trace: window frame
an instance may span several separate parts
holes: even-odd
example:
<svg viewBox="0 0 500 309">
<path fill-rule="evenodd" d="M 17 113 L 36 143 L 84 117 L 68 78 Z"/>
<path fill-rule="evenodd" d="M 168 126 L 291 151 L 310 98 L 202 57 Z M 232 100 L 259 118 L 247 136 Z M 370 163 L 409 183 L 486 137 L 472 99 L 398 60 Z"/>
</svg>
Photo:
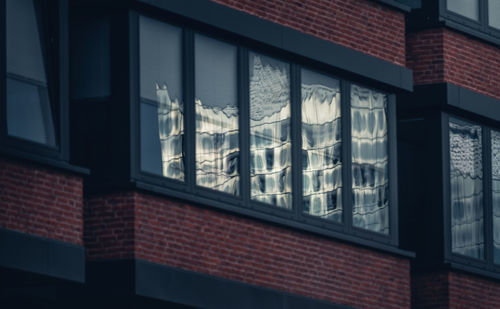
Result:
<svg viewBox="0 0 500 309">
<path fill-rule="evenodd" d="M 500 44 L 500 30 L 490 26 L 488 19 L 488 0 L 479 0 L 479 13 L 478 20 L 476 21 L 453 11 L 448 10 L 447 5 L 447 0 L 439 0 L 439 19 L 445 23 L 445 25 L 489 41 L 492 41 L 493 43 Z"/>
<path fill-rule="evenodd" d="M 49 33 L 47 38 L 53 39 L 54 43 L 50 46 L 46 46 L 47 52 L 43 55 L 48 84 L 49 103 L 51 107 L 55 144 L 51 145 L 44 144 L 13 136 L 7 134 L 7 96 L 6 92 L 7 88 L 6 45 L 6 0 L 0 0 L 0 8 L 2 8 L 0 16 L 0 60 L 0 93 L 4 94 L 0 96 L 0 147 L 0 153 L 5 155 L 25 158 L 53 165 L 67 165 L 64 161 L 69 161 L 69 143 L 68 82 L 68 2 L 60 0 L 56 1 L 39 0 L 42 7 Z"/>
<path fill-rule="evenodd" d="M 131 177 L 138 188 L 205 205 L 296 228 L 401 254 L 408 254 L 398 248 L 398 213 L 396 135 L 396 92 L 389 92 L 386 87 L 374 88 L 370 84 L 377 84 L 325 65 L 241 36 L 219 28 L 202 25 L 198 22 L 164 12 L 154 13 L 141 10 L 130 10 L 129 15 L 130 77 Z M 185 172 L 184 182 L 141 171 L 140 160 L 141 153 L 140 140 L 140 89 L 139 20 L 140 16 L 153 19 L 182 29 L 183 67 L 184 140 Z M 195 156 L 195 116 L 194 99 L 194 33 L 196 33 L 236 46 L 238 58 L 237 71 L 237 90 L 239 114 L 240 170 L 240 195 L 236 196 L 196 185 Z M 290 74 L 291 129 L 292 153 L 292 193 L 293 207 L 291 211 L 267 204 L 250 200 L 250 146 L 249 105 L 249 70 L 248 65 L 249 51 L 278 59 L 289 64 Z M 343 205 L 343 220 L 340 224 L 302 213 L 301 114 L 301 67 L 339 80 L 341 97 Z M 385 234 L 353 227 L 351 197 L 351 175 L 350 87 L 351 83 L 382 93 L 387 96 L 388 153 L 389 203 L 389 233 Z M 337 76 L 346 76 L 342 80 Z"/>
<path fill-rule="evenodd" d="M 491 131 L 500 129 L 485 123 L 475 117 L 470 117 L 451 112 L 441 112 L 443 159 L 443 192 L 444 224 L 444 260 L 455 267 L 470 271 L 472 266 L 472 271 L 486 271 L 491 277 L 491 272 L 496 272 L 495 277 L 500 277 L 500 264 L 494 264 L 493 239 L 493 224 L 492 191 L 492 163 L 491 140 Z M 451 181 L 449 131 L 449 124 L 451 118 L 467 123 L 480 126 L 482 131 L 483 189 L 483 222 L 484 244 L 484 259 L 478 259 L 452 252 L 451 211 Z"/>
</svg>

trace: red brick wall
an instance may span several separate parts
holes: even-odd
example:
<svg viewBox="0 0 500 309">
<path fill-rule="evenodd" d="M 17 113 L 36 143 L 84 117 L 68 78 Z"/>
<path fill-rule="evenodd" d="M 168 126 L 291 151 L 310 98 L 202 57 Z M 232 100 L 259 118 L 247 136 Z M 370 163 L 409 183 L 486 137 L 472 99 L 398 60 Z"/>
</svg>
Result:
<svg viewBox="0 0 500 309">
<path fill-rule="evenodd" d="M 405 65 L 405 18 L 404 13 L 374 2 L 365 0 L 248 0 L 214 0 L 214 1 L 259 17 L 300 31 L 365 53 L 399 65 Z"/>
<path fill-rule="evenodd" d="M 409 260 L 298 231 L 251 219 L 172 201 L 166 198 L 140 193 L 122 193 L 89 199 L 86 222 L 86 241 L 88 259 L 119 258 L 133 257 L 149 261 L 277 289 L 363 308 L 408 308 L 410 304 L 410 285 Z"/>
<path fill-rule="evenodd" d="M 498 280 L 488 279 L 469 274 L 450 271 L 443 271 L 431 273 L 412 273 L 412 308 L 419 309 L 430 309 L 453 308 L 457 309 L 482 308 L 500 308 L 500 283 Z"/>
<path fill-rule="evenodd" d="M 407 42 L 407 64 L 414 72 L 414 84 L 424 84 L 444 82 L 452 83 L 495 98 L 500 99 L 500 48 L 479 41 L 473 38 L 448 29 L 440 28 L 409 34 Z"/>
<path fill-rule="evenodd" d="M 0 158 L 0 227 L 77 244 L 83 245 L 83 199 L 82 178 L 65 173 L 51 168 L 47 168 L 25 162 L 19 162 L 4 158 Z"/>
</svg>

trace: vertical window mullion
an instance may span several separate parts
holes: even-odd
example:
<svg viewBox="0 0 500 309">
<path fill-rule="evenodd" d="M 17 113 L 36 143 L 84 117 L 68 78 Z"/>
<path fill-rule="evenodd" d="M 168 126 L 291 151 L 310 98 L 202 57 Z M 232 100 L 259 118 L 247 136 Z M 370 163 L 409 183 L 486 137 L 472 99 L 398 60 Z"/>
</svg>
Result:
<svg viewBox="0 0 500 309">
<path fill-rule="evenodd" d="M 0 49 L 0 140 L 3 140 L 5 137 L 7 129 L 6 120 L 6 18 L 5 14 L 6 10 L 6 5 L 5 0 L 0 0 L 0 46 L 3 46 Z"/>
<path fill-rule="evenodd" d="M 352 230 L 352 165 L 351 134 L 351 122 L 350 91 L 351 83 L 341 79 L 341 109 L 342 117 L 341 115 L 342 137 L 342 157 L 343 167 L 342 171 L 343 181 L 343 214 L 344 230 L 349 234 Z"/>
<path fill-rule="evenodd" d="M 239 120 L 239 126 L 240 132 L 239 136 L 240 144 L 240 189 L 241 195 L 244 205 L 248 206 L 250 198 L 250 162 L 249 147 L 250 143 L 249 120 L 249 75 L 248 54 L 248 50 L 245 48 L 239 47 L 238 52 L 238 88 L 239 110 L 240 115 Z"/>
<path fill-rule="evenodd" d="M 492 206 L 492 164 L 491 157 L 492 159 L 491 148 L 491 134 L 488 128 L 483 127 L 483 151 L 482 155 L 483 159 L 483 181 L 484 199 L 483 203 L 484 207 L 483 211 L 484 221 L 485 222 L 484 227 L 485 257 L 488 264 L 493 264 L 494 257 L 493 254 L 493 229 Z"/>
<path fill-rule="evenodd" d="M 292 190 L 293 206 L 296 218 L 300 218 L 302 210 L 302 184 L 301 151 L 302 147 L 301 138 L 301 84 L 300 67 L 296 64 L 291 64 L 290 78 L 291 96 L 291 129 L 292 153 Z"/>
<path fill-rule="evenodd" d="M 194 191 L 196 182 L 195 175 L 195 117 L 194 94 L 195 85 L 194 84 L 195 80 L 194 75 L 194 34 L 191 30 L 185 29 L 183 35 L 183 46 L 184 50 L 183 55 L 183 65 L 184 105 L 184 112 L 185 116 L 184 129 L 186 133 L 185 146 L 184 144 L 185 162 L 186 182 L 190 191 Z"/>
</svg>

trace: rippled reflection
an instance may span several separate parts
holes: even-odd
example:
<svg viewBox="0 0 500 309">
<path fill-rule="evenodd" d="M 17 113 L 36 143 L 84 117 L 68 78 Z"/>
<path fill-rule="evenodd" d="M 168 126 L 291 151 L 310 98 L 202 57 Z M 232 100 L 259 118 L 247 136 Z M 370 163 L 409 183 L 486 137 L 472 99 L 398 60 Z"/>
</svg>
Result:
<svg viewBox="0 0 500 309">
<path fill-rule="evenodd" d="M 179 180 L 184 180 L 183 146 L 184 126 L 182 95 L 182 29 L 159 21 L 141 16 L 140 21 L 140 85 L 141 107 L 140 123 L 141 145 L 141 170 Z"/>
<path fill-rule="evenodd" d="M 351 123 L 352 145 L 352 177 L 353 211 L 353 226 L 382 233 L 389 233 L 389 195 L 387 137 L 387 96 L 381 93 L 352 84 L 351 91 Z"/>
<path fill-rule="evenodd" d="M 291 151 L 290 128 L 290 107 L 289 72 L 288 64 L 259 54 L 250 53 L 250 62 L 249 66 L 250 74 L 250 142 L 251 160 L 250 164 L 251 198 L 258 201 L 275 205 L 279 207 L 292 208 L 291 183 Z"/>
<path fill-rule="evenodd" d="M 195 102 L 196 116 L 196 176 L 198 185 L 237 195 L 239 191 L 239 175 L 238 171 L 239 159 L 238 124 L 238 116 L 236 74 L 237 54 L 236 47 L 198 34 L 195 37 L 195 92 L 197 98 Z"/>
<path fill-rule="evenodd" d="M 492 188 L 493 224 L 493 231 L 494 253 L 494 259 L 495 263 L 500 264 L 500 132 L 495 131 L 491 131 L 491 141 L 492 147 L 491 151 L 492 155 Z"/>
<path fill-rule="evenodd" d="M 161 87 L 157 86 L 158 117 L 159 137 L 161 146 L 162 168 L 163 176 L 180 180 L 184 180 L 183 149 L 182 145 L 184 133 L 183 114 L 182 107 L 179 103 L 177 98 L 172 101 L 169 95 L 166 84 Z"/>
<path fill-rule="evenodd" d="M 456 120 L 451 120 L 449 125 L 450 151 L 451 216 L 452 242 L 452 252 L 476 258 L 484 258 L 483 213 L 483 194 L 482 149 L 481 128 L 480 126 L 463 123 Z"/>
<path fill-rule="evenodd" d="M 341 221 L 342 205 L 341 138 L 339 81 L 320 74 L 306 70 L 302 70 L 302 156 L 304 213 L 336 221 Z"/>
</svg>

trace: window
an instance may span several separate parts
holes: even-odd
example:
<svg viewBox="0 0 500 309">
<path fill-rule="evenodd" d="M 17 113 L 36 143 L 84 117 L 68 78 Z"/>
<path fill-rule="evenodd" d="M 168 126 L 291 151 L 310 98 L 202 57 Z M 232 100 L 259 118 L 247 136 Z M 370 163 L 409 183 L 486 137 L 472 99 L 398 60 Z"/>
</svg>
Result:
<svg viewBox="0 0 500 309">
<path fill-rule="evenodd" d="M 139 67 L 140 79 L 139 127 L 140 147 L 138 162 L 141 180 L 169 189 L 171 195 L 187 194 L 189 198 L 213 205 L 219 202 L 232 210 L 246 209 L 245 213 L 254 215 L 265 214 L 267 219 L 280 218 L 280 222 L 312 226 L 328 232 L 341 232 L 392 244 L 397 243 L 394 230 L 396 201 L 391 195 L 395 179 L 391 181 L 389 175 L 396 168 L 390 152 L 394 115 L 394 95 L 334 77 L 313 67 L 306 67 L 277 52 L 262 52 L 258 47 L 234 44 L 235 40 L 225 40 L 224 34 L 219 37 L 146 17 L 139 16 Z"/>
<path fill-rule="evenodd" d="M 43 26 L 41 11 L 38 5 L 42 5 L 32 0 L 8 0 L 5 2 L 6 8 L 6 43 L 7 49 L 6 53 L 7 73 L 6 85 L 7 91 L 6 105 L 7 125 L 7 135 L 47 145 L 55 145 L 55 138 L 54 125 L 49 95 L 45 56 L 46 52 L 45 29 L 39 25 Z"/>
<path fill-rule="evenodd" d="M 67 144 L 66 140 L 60 141 L 61 125 L 66 125 L 63 115 L 67 98 L 60 96 L 66 92 L 59 90 L 66 89 L 67 77 L 61 65 L 62 61 L 57 55 L 64 47 L 65 42 L 58 36 L 65 14 L 65 5 L 58 2 L 38 0 L 6 0 L 4 4 L 6 9 L 1 12 L 5 15 L 5 37 L 3 59 L 5 66 L 5 78 L 1 81 L 4 92 L 0 100 L 1 116 L 0 122 L 5 125 L 1 127 L 2 147 L 6 152 L 27 152 L 45 157 L 54 157 L 61 158 L 65 155 L 63 150 Z"/>
<path fill-rule="evenodd" d="M 444 17 L 447 25 L 455 28 L 486 39 L 491 40 L 497 43 L 500 37 L 500 1 L 496 0 L 441 0 L 441 17 Z"/>
<path fill-rule="evenodd" d="M 499 169 L 500 157 L 500 132 L 474 123 L 450 116 L 449 121 L 449 173 L 450 189 L 449 193 L 450 201 L 450 242 L 451 252 L 458 261 L 467 261 L 479 267 L 493 269 L 500 266 L 500 173 Z"/>
<path fill-rule="evenodd" d="M 448 10 L 474 20 L 479 20 L 479 5 L 480 1 L 478 0 L 447 0 L 447 8 Z"/>
</svg>

